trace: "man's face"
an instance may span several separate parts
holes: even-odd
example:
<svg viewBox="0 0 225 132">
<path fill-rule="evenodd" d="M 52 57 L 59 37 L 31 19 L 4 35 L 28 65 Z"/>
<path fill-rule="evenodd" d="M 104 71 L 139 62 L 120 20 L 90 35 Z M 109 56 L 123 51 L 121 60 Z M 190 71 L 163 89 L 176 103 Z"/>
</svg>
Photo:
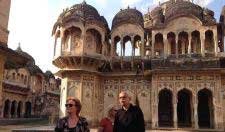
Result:
<svg viewBox="0 0 225 132">
<path fill-rule="evenodd" d="M 126 93 L 123 92 L 119 94 L 119 101 L 122 106 L 128 106 L 130 102 L 130 99 Z"/>
</svg>

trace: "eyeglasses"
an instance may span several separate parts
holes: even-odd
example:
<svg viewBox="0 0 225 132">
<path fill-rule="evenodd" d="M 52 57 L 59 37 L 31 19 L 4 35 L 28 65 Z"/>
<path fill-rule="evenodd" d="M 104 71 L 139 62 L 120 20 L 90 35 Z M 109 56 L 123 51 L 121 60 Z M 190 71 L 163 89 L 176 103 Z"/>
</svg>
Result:
<svg viewBox="0 0 225 132">
<path fill-rule="evenodd" d="M 65 104 L 65 107 L 72 107 L 77 105 L 71 104 Z"/>
</svg>

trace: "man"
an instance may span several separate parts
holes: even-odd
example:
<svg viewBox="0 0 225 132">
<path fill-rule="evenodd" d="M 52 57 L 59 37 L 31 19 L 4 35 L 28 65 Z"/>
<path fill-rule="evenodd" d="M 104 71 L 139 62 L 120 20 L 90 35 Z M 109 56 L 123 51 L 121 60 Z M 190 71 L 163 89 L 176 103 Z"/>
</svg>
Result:
<svg viewBox="0 0 225 132">
<path fill-rule="evenodd" d="M 113 128 L 113 132 L 143 132 L 145 131 L 144 120 L 143 114 L 140 108 L 131 104 L 130 101 L 131 99 L 127 93 L 123 91 L 119 95 L 119 101 L 122 107 L 122 108 L 118 110 L 115 116 L 114 126 Z"/>
</svg>

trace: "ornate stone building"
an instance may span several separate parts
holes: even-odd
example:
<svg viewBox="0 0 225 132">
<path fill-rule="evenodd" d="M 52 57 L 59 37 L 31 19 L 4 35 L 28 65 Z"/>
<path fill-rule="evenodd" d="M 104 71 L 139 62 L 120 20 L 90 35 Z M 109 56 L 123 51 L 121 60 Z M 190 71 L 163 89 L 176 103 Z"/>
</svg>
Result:
<svg viewBox="0 0 225 132">
<path fill-rule="evenodd" d="M 60 116 L 65 116 L 65 109 L 64 105 L 67 97 L 72 96 L 79 98 L 83 105 L 81 114 L 88 118 L 88 119 L 93 126 L 97 124 L 102 117 L 106 114 L 107 107 L 112 104 L 118 104 L 118 95 L 120 91 L 124 90 L 128 92 L 132 98 L 132 102 L 142 108 L 147 126 L 155 129 L 172 128 L 170 129 L 186 128 L 190 130 L 201 129 L 213 129 L 213 131 L 224 131 L 225 119 L 225 97 L 224 93 L 225 89 L 225 77 L 224 70 L 225 66 L 224 41 L 224 22 L 222 19 L 224 12 L 222 13 L 220 22 L 216 22 L 213 11 L 201 7 L 187 0 L 169 0 L 155 8 L 143 16 L 141 12 L 134 8 L 121 9 L 113 18 L 111 30 L 109 28 L 107 22 L 104 17 L 99 15 L 98 11 L 92 6 L 84 2 L 73 6 L 63 11 L 54 26 L 52 34 L 55 39 L 54 57 L 53 64 L 61 69 L 56 74 L 62 77 L 60 106 L 61 110 Z"/>
<path fill-rule="evenodd" d="M 9 48 L 8 47 L 8 33 L 9 35 L 8 27 L 8 23 L 9 15 L 11 0 L 0 0 L 0 118 L 17 118 L 30 117 L 34 116 L 36 117 L 45 115 L 44 116 L 52 114 L 57 114 L 59 109 L 59 91 L 60 80 L 55 79 L 54 75 L 49 71 L 43 73 L 39 67 L 35 65 L 35 62 L 32 56 L 22 51 L 20 47 L 15 51 Z"/>
<path fill-rule="evenodd" d="M 33 117 L 48 116 L 59 112 L 59 102 L 60 98 L 59 93 L 60 79 L 55 79 L 54 75 L 50 71 L 46 71 L 44 74 L 41 69 L 36 65 L 34 60 L 32 56 L 23 51 L 18 47 L 16 51 L 18 54 L 28 59 L 26 66 L 22 67 L 18 67 L 14 66 L 15 68 L 4 69 L 3 88 L 3 94 L 2 92 L 3 100 L 2 114 L 1 117 L 6 118 L 21 118 L 25 117 L 26 118 Z"/>
</svg>

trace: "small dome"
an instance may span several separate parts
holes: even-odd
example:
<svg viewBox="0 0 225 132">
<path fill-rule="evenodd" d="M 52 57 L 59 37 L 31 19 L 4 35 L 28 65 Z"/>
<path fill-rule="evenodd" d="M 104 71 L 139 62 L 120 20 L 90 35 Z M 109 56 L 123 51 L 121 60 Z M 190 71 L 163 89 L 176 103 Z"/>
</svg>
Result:
<svg viewBox="0 0 225 132">
<path fill-rule="evenodd" d="M 187 0 L 170 0 L 168 1 L 163 3 L 159 5 L 160 6 L 155 8 L 150 12 L 150 16 L 153 20 L 157 21 L 159 19 L 161 21 L 166 23 L 179 17 L 185 16 L 189 16 L 197 18 L 205 25 L 210 24 L 215 24 L 214 12 L 210 10 L 206 9 L 203 8 Z M 155 22 L 157 23 L 159 22 Z"/>
<path fill-rule="evenodd" d="M 48 79 L 53 78 L 55 78 L 54 74 L 50 71 L 47 71 L 46 70 L 45 75 Z"/>
<path fill-rule="evenodd" d="M 96 23 L 105 28 L 108 30 L 108 24 L 104 17 L 99 15 L 98 11 L 92 6 L 88 4 L 85 1 L 79 4 L 74 5 L 70 8 L 65 9 L 60 15 L 58 18 L 58 19 L 54 26 L 53 31 L 54 33 L 57 27 L 57 26 L 70 21 L 77 21 L 89 23 Z"/>
<path fill-rule="evenodd" d="M 27 64 L 33 64 L 34 66 L 35 62 L 35 61 L 33 57 L 26 52 L 25 52 L 21 49 L 20 44 L 19 44 L 18 48 L 15 50 L 17 53 L 26 58 L 30 61 L 27 62 Z"/>
<path fill-rule="evenodd" d="M 128 9 L 121 10 L 121 11 L 117 13 L 113 19 L 112 24 L 112 30 L 116 27 L 122 24 L 128 23 L 137 24 L 141 26 L 142 27 L 144 27 L 144 23 L 143 16 L 141 12 L 135 9 L 128 8 Z"/>
</svg>

